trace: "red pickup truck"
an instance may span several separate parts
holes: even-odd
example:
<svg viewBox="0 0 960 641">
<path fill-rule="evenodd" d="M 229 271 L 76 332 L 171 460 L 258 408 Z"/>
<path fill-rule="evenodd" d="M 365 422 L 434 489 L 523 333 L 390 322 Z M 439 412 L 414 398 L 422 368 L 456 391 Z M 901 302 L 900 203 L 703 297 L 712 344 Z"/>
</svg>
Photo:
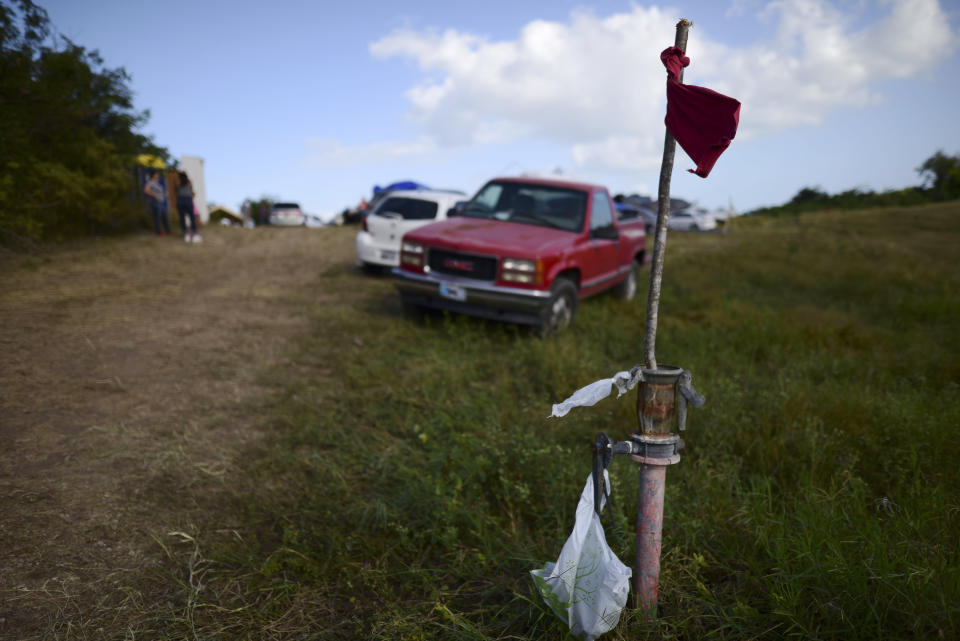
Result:
<svg viewBox="0 0 960 641">
<path fill-rule="evenodd" d="M 402 238 L 400 264 L 392 273 L 405 307 L 441 309 L 516 323 L 535 324 L 547 335 L 565 328 L 574 317 L 580 299 L 613 288 L 614 294 L 626 299 L 633 298 L 644 259 L 646 238 L 644 220 L 619 221 L 607 189 L 601 186 L 550 179 L 498 178 L 489 181 L 473 198 L 460 208 L 458 216 L 408 232 Z"/>
</svg>

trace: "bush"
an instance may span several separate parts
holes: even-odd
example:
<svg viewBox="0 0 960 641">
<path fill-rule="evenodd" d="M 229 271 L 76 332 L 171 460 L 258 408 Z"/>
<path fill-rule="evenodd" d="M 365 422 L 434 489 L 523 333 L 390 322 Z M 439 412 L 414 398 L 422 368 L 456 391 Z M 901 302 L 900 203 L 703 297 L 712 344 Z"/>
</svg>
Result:
<svg viewBox="0 0 960 641">
<path fill-rule="evenodd" d="M 751 215 L 772 215 L 791 214 L 830 209 L 853 209 L 916 205 L 960 198 L 960 155 L 948 156 L 939 150 L 916 170 L 921 176 L 923 184 L 917 187 L 910 187 L 900 190 L 889 190 L 881 193 L 855 188 L 832 196 L 818 187 L 804 187 L 787 203 L 781 206 L 760 208 L 747 213 Z"/>
</svg>

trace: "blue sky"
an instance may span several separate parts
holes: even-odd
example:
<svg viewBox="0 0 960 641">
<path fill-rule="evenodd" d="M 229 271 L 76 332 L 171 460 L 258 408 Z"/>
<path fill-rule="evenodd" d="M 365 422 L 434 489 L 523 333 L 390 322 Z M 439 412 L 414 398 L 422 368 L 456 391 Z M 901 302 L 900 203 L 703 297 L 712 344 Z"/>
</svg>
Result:
<svg viewBox="0 0 960 641">
<path fill-rule="evenodd" d="M 493 175 L 555 171 L 607 185 L 614 192 L 655 194 L 662 150 L 665 75 L 657 54 L 674 40 L 673 24 L 681 17 L 692 19 L 685 82 L 711 87 L 743 101 L 739 134 L 706 180 L 685 172 L 694 165 L 679 149 L 671 192 L 711 208 L 732 204 L 740 211 L 784 202 L 806 185 L 834 192 L 857 187 L 881 190 L 918 184 L 915 168 L 938 149 L 960 154 L 960 4 L 954 0 L 743 0 L 657 4 L 611 0 L 460 3 L 442 2 L 179 1 L 156 2 L 40 0 L 60 34 L 99 52 L 110 67 L 123 67 L 130 73 L 137 107 L 152 112 L 144 131 L 173 153 L 204 157 L 208 200 L 236 207 L 244 198 L 267 195 L 300 202 L 305 210 L 328 217 L 369 195 L 372 185 L 407 179 L 472 193 Z"/>
</svg>

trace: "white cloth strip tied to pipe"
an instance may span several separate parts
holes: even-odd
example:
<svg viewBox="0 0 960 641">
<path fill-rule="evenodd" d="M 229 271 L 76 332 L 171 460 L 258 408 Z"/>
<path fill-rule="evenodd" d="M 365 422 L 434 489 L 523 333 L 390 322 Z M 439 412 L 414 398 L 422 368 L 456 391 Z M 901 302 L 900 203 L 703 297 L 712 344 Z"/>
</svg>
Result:
<svg viewBox="0 0 960 641">
<path fill-rule="evenodd" d="M 618 398 L 634 388 L 644 380 L 641 368 L 635 365 L 631 370 L 619 372 L 612 377 L 596 381 L 578 390 L 563 402 L 553 405 L 551 414 L 548 418 L 561 418 L 565 416 L 575 407 L 592 406 L 610 395 L 613 386 L 618 390 Z M 678 400 L 680 416 L 680 429 L 685 429 L 686 405 L 689 404 L 696 408 L 702 407 L 706 399 L 694 389 L 692 383 L 692 376 L 688 370 L 683 370 L 679 380 L 678 387 L 680 394 Z"/>
<path fill-rule="evenodd" d="M 633 388 L 644 379 L 639 366 L 635 366 L 631 370 L 618 372 L 613 377 L 596 381 L 578 390 L 563 402 L 553 405 L 551 414 L 548 418 L 556 417 L 561 418 L 567 415 L 574 407 L 591 406 L 609 396 L 614 385 L 618 391 L 618 398 Z"/>
</svg>

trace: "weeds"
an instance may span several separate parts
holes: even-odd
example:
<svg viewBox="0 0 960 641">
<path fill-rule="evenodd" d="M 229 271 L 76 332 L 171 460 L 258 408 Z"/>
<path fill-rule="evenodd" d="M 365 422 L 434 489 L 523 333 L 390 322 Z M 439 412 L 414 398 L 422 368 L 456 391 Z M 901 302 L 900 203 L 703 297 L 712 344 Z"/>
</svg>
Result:
<svg viewBox="0 0 960 641">
<path fill-rule="evenodd" d="M 896 227 L 891 213 L 819 216 L 775 223 L 744 221 L 735 236 L 673 238 L 680 248 L 667 270 L 658 356 L 691 369 L 711 403 L 692 417 L 685 460 L 669 472 L 660 620 L 652 625 L 629 614 L 611 638 L 925 638 L 951 636 L 960 622 L 960 575 L 957 562 L 958 447 L 952 432 L 960 417 L 956 391 L 958 276 L 947 251 L 960 232 L 955 206 L 899 212 Z M 268 587 L 277 612 L 304 590 L 324 592 L 356 627 L 317 632 L 320 638 L 554 639 L 566 633 L 536 597 L 525 571 L 555 557 L 569 530 L 579 490 L 588 471 L 591 436 L 602 430 L 622 438 L 633 429 L 632 400 L 609 401 L 560 421 L 548 421 L 549 406 L 580 385 L 637 362 L 644 298 L 627 304 L 603 296 L 584 305 L 572 331 L 553 340 L 539 340 L 507 326 L 447 315 L 405 320 L 389 297 L 389 282 L 372 283 L 372 306 L 316 314 L 314 331 L 299 344 L 299 354 L 323 353 L 339 342 L 343 377 L 334 389 L 316 390 L 309 380 L 289 380 L 289 401 L 278 408 L 283 424 L 270 451 L 254 457 L 258 479 L 284 469 L 284 486 L 253 493 L 248 505 L 261 525 L 243 549 L 247 567 L 230 560 L 229 545 L 210 549 L 238 573 L 251 571 L 244 599 Z M 609 534 L 622 559 L 631 559 L 635 468 L 620 460 L 613 467 L 616 527 Z"/>
<path fill-rule="evenodd" d="M 780 220 L 738 220 L 731 235 L 672 236 L 666 271 L 657 352 L 659 360 L 689 368 L 709 404 L 690 416 L 683 461 L 668 471 L 659 619 L 649 623 L 630 610 L 610 639 L 862 639 L 953 638 L 960 629 L 960 475 L 957 471 L 960 400 L 960 278 L 952 256 L 960 238 L 960 212 L 954 204 L 900 210 L 801 215 Z M 527 571 L 555 558 L 569 532 L 597 431 L 622 439 L 635 427 L 633 398 L 610 399 L 561 420 L 546 420 L 551 405 L 586 383 L 636 364 L 640 357 L 645 295 L 628 304 L 603 295 L 585 303 L 571 331 L 546 341 L 509 326 L 447 315 L 403 317 L 388 279 L 363 277 L 346 269 L 330 271 L 316 286 L 326 294 L 312 311 L 312 328 L 290 349 L 290 365 L 269 374 L 282 383 L 280 396 L 259 408 L 272 431 L 233 465 L 205 471 L 230 488 L 231 498 L 180 542 L 169 607 L 140 602 L 142 621 L 155 621 L 151 638 L 376 639 L 559 639 L 568 633 L 537 595 Z M 611 469 L 614 523 L 607 536 L 622 560 L 632 560 L 637 470 L 630 461 L 616 459 Z"/>
</svg>

